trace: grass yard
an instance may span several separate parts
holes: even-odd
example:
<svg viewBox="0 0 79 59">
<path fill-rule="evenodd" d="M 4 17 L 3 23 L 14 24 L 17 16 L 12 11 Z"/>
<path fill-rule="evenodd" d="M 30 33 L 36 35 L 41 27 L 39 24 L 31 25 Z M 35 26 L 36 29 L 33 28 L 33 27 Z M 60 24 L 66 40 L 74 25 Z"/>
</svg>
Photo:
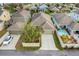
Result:
<svg viewBox="0 0 79 59">
<path fill-rule="evenodd" d="M 22 41 L 21 40 L 22 37 L 19 39 L 19 41 L 17 42 L 17 44 L 16 44 L 16 51 L 36 51 L 36 50 L 39 50 L 40 47 L 41 47 L 41 44 L 40 45 L 39 47 L 24 47 L 22 46 Z M 40 42 L 40 43 L 42 43 Z"/>
<path fill-rule="evenodd" d="M 54 37 L 54 41 L 56 46 L 59 50 L 63 50 L 63 48 L 62 48 L 58 38 L 56 32 L 54 32 L 53 37 Z"/>
<path fill-rule="evenodd" d="M 8 31 L 6 29 L 2 29 L 4 30 L 0 31 L 0 37 L 1 37 Z"/>
</svg>

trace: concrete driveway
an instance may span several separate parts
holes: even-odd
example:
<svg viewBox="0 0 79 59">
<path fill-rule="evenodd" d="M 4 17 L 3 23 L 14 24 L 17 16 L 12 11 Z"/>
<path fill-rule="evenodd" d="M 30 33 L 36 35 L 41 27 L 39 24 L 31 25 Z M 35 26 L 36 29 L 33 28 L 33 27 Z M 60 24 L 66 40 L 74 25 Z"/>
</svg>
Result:
<svg viewBox="0 0 79 59">
<path fill-rule="evenodd" d="M 16 50 L 16 48 L 15 47 L 20 37 L 20 35 L 12 35 L 13 37 L 12 41 L 10 42 L 11 43 L 6 46 L 3 46 L 3 44 L 0 48 L 0 50 Z"/>
<path fill-rule="evenodd" d="M 42 34 L 42 45 L 40 49 L 41 50 L 58 50 L 55 45 L 54 41 L 53 36 L 52 34 Z"/>
<path fill-rule="evenodd" d="M 7 35 L 9 35 L 9 32 L 6 32 L 0 39 L 0 44 L 3 42 Z"/>
</svg>

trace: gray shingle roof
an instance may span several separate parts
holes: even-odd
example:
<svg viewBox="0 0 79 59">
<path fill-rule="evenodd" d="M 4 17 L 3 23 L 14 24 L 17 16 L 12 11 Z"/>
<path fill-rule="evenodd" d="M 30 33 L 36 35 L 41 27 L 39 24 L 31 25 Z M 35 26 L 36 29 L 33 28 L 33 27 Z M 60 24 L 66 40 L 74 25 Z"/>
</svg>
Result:
<svg viewBox="0 0 79 59">
<path fill-rule="evenodd" d="M 12 15 L 12 19 L 16 22 L 26 22 L 24 21 L 29 20 L 27 19 L 29 12 L 30 14 L 30 12 L 26 10 L 22 10 L 18 12 L 17 12 Z"/>
<path fill-rule="evenodd" d="M 0 15 L 2 15 L 3 11 L 0 7 Z"/>
<path fill-rule="evenodd" d="M 79 23 L 74 23 L 74 22 L 70 24 L 70 28 L 73 30 L 78 30 L 79 32 Z"/>
<path fill-rule="evenodd" d="M 70 17 L 63 13 L 58 13 L 54 15 L 54 17 L 57 23 L 61 25 L 69 25 L 72 21 L 72 19 Z"/>
<path fill-rule="evenodd" d="M 14 24 L 7 29 L 9 31 L 22 31 L 24 27 L 24 23 L 22 22 L 18 22 Z"/>
</svg>

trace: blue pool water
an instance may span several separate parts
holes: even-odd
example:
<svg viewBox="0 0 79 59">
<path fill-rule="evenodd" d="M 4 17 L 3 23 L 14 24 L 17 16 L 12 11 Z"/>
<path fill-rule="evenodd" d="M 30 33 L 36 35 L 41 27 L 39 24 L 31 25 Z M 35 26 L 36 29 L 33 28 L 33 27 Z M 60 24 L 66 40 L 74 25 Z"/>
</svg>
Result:
<svg viewBox="0 0 79 59">
<path fill-rule="evenodd" d="M 59 30 L 57 31 L 58 35 L 62 36 L 63 35 L 68 35 L 68 33 L 64 30 Z"/>
</svg>

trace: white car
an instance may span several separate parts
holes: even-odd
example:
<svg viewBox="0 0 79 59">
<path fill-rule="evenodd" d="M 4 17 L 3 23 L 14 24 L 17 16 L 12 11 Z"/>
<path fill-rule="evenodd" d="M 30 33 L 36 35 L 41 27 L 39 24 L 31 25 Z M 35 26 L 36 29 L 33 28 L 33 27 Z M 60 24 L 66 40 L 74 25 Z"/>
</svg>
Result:
<svg viewBox="0 0 79 59">
<path fill-rule="evenodd" d="M 7 45 L 12 41 L 13 37 L 14 36 L 8 35 L 3 42 L 3 45 Z"/>
</svg>

